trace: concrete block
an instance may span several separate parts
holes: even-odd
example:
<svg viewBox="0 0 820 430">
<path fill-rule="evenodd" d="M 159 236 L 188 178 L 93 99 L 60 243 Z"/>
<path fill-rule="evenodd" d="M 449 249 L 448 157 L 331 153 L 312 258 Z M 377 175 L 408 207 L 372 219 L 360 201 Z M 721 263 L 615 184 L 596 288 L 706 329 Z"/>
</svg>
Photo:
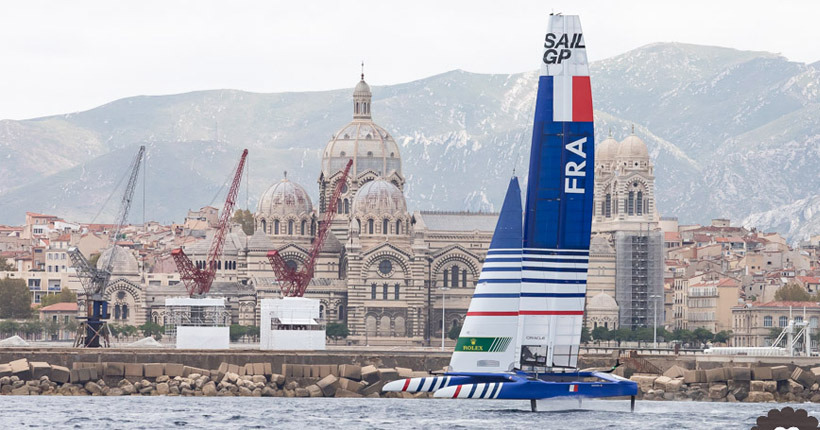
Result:
<svg viewBox="0 0 820 430">
<path fill-rule="evenodd" d="M 323 397 L 323 391 L 316 385 L 314 384 L 309 386 L 305 388 L 308 390 L 310 398 L 311 397 Z"/>
<path fill-rule="evenodd" d="M 657 375 L 633 374 L 629 379 L 637 383 L 641 392 L 646 393 L 653 388 L 654 382 L 658 377 Z"/>
<path fill-rule="evenodd" d="M 76 383 L 80 382 L 80 369 L 78 368 L 72 368 L 70 371 L 70 382 L 72 383 Z"/>
<path fill-rule="evenodd" d="M 48 376 L 50 379 L 51 373 L 51 366 L 46 362 L 30 362 L 31 378 L 34 380 L 39 380 L 43 376 Z"/>
<path fill-rule="evenodd" d="M 810 369 L 811 373 L 815 375 L 816 378 L 820 378 L 820 367 L 814 367 Z"/>
<path fill-rule="evenodd" d="M 814 374 L 810 371 L 805 370 L 797 366 L 791 374 L 791 379 L 792 379 L 800 383 L 803 387 L 809 388 L 816 382 L 816 378 Z"/>
<path fill-rule="evenodd" d="M 339 381 L 339 388 L 353 392 L 359 393 L 363 387 L 360 381 L 356 381 L 346 378 L 339 378 L 338 383 Z"/>
<path fill-rule="evenodd" d="M 788 380 L 792 372 L 790 371 L 788 366 L 776 366 L 771 368 L 772 375 L 772 379 L 776 381 L 783 381 Z"/>
<path fill-rule="evenodd" d="M 143 365 L 143 370 L 145 378 L 155 378 L 164 375 L 165 369 L 165 365 L 162 363 L 148 363 Z"/>
<path fill-rule="evenodd" d="M 735 381 L 751 381 L 751 369 L 744 367 L 732 367 L 731 370 L 731 379 Z"/>
<path fill-rule="evenodd" d="M 697 383 L 706 383 L 706 372 L 703 370 L 687 370 L 684 375 L 684 383 L 688 384 Z"/>
<path fill-rule="evenodd" d="M 656 378 L 653 384 L 653 389 L 658 390 L 666 390 L 666 385 L 674 379 L 666 376 L 661 376 Z"/>
<path fill-rule="evenodd" d="M 424 378 L 432 376 L 427 372 L 425 371 L 415 371 L 413 372 L 412 373 L 412 377 L 416 378 L 417 377 L 418 377 Z"/>
<path fill-rule="evenodd" d="M 120 377 L 124 376 L 125 368 L 124 363 L 111 362 L 105 363 L 104 370 L 104 376 L 111 376 Z"/>
<path fill-rule="evenodd" d="M 210 371 L 206 369 L 197 368 L 189 366 L 183 366 L 182 377 L 186 377 L 192 374 L 198 374 L 203 375 L 210 376 Z"/>
<path fill-rule="evenodd" d="M 254 372 L 254 368 L 252 363 L 246 363 L 244 366 L 245 375 L 249 375 L 253 376 L 255 374 Z"/>
<path fill-rule="evenodd" d="M 165 376 L 166 375 L 172 378 L 178 376 L 183 376 L 184 369 L 184 365 L 176 363 L 166 363 L 164 367 Z"/>
<path fill-rule="evenodd" d="M 336 392 L 334 397 L 341 398 L 359 398 L 363 397 L 362 395 L 357 393 L 342 389 L 338 389 Z"/>
<path fill-rule="evenodd" d="M 76 382 L 84 382 L 92 380 L 92 372 L 96 374 L 96 369 L 88 368 L 79 368 L 81 369 L 77 369 L 78 373 L 78 377 Z"/>
<path fill-rule="evenodd" d="M 378 371 L 380 380 L 383 381 L 388 382 L 399 379 L 398 373 L 395 369 L 389 368 L 379 368 Z"/>
<path fill-rule="evenodd" d="M 29 363 L 27 359 L 21 359 L 20 360 L 16 360 L 7 364 L 11 367 L 13 377 L 16 376 L 22 380 L 31 380 L 31 371 Z"/>
<path fill-rule="evenodd" d="M 345 364 L 339 365 L 339 376 L 345 378 L 355 380 L 361 380 L 361 366 L 355 365 Z"/>
<path fill-rule="evenodd" d="M 374 394 L 380 394 L 383 386 L 385 385 L 386 381 L 377 380 L 377 381 L 363 388 L 361 392 L 364 396 L 368 396 Z"/>
<path fill-rule="evenodd" d="M 752 378 L 755 380 L 772 380 L 772 372 L 770 367 L 762 366 L 756 366 L 752 368 Z"/>
<path fill-rule="evenodd" d="M 285 377 L 287 378 L 292 377 L 292 368 L 291 370 L 292 365 L 285 363 L 283 363 L 281 367 L 281 374 Z"/>
<path fill-rule="evenodd" d="M 272 369 L 272 364 L 269 362 L 265 362 L 264 364 L 263 362 L 264 370 L 264 374 L 265 376 L 269 376 L 273 374 Z"/>
<path fill-rule="evenodd" d="M 12 369 L 10 365 L 6 364 L 0 364 L 0 377 L 11 376 L 12 374 Z"/>
<path fill-rule="evenodd" d="M 379 376 L 378 369 L 374 366 L 370 365 L 368 366 L 362 367 L 361 371 L 361 375 L 362 379 L 370 384 L 373 384 L 379 380 Z"/>
<path fill-rule="evenodd" d="M 325 397 L 333 397 L 335 394 L 339 386 L 339 381 L 337 377 L 333 375 L 329 375 L 317 382 L 316 385 L 320 388 L 323 393 Z"/>
<path fill-rule="evenodd" d="M 675 378 L 682 377 L 685 375 L 686 369 L 682 367 L 675 365 L 672 366 L 672 367 L 667 370 L 663 373 L 663 376 L 666 376 L 670 378 Z"/>
<path fill-rule="evenodd" d="M 318 378 L 323 378 L 331 374 L 331 366 L 329 365 L 319 365 L 319 373 Z"/>
<path fill-rule="evenodd" d="M 143 368 L 143 364 L 133 363 L 127 363 L 124 366 L 125 377 L 130 377 L 141 377 L 140 378 L 144 376 Z"/>
<path fill-rule="evenodd" d="M 51 370 L 50 380 L 54 382 L 61 383 L 61 384 L 68 383 L 70 380 L 71 371 L 67 368 L 62 366 L 52 365 Z"/>
<path fill-rule="evenodd" d="M 253 369 L 254 375 L 265 375 L 265 364 L 263 363 L 253 363 Z"/>
<path fill-rule="evenodd" d="M 412 376 L 413 370 L 411 369 L 406 368 L 396 367 L 396 372 L 398 373 L 398 377 L 401 378 L 412 378 Z"/>
<path fill-rule="evenodd" d="M 714 369 L 710 369 L 705 371 L 706 378 L 706 382 L 710 383 L 717 382 L 722 382 L 726 380 L 724 368 L 718 368 Z"/>
<path fill-rule="evenodd" d="M 337 377 L 339 376 L 339 372 L 338 365 L 331 365 L 331 375 L 333 375 Z"/>
</svg>

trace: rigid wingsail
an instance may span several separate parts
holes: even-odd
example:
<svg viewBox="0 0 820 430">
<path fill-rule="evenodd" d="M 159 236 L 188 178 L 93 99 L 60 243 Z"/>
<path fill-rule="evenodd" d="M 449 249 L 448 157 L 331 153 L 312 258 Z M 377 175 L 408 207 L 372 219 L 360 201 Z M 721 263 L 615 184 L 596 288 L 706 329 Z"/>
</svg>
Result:
<svg viewBox="0 0 820 430">
<path fill-rule="evenodd" d="M 384 391 L 434 392 L 434 397 L 498 399 L 530 399 L 535 410 L 536 400 L 560 397 L 597 397 L 632 396 L 633 404 L 637 389 L 636 383 L 606 372 L 581 372 L 576 369 L 582 329 L 593 205 L 594 163 L 593 109 L 585 43 L 578 16 L 550 15 L 544 46 L 536 100 L 525 205 L 522 210 L 520 188 L 516 177 L 510 181 L 491 244 L 451 359 L 449 371 L 436 377 L 403 379 L 385 385 Z"/>
</svg>

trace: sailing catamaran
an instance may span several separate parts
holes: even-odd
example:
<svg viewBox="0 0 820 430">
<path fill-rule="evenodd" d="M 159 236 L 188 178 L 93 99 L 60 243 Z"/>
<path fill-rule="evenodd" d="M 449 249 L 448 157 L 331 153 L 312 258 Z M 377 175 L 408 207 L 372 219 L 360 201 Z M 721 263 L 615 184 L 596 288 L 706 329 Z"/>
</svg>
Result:
<svg viewBox="0 0 820 430">
<path fill-rule="evenodd" d="M 525 209 L 523 212 L 518 178 L 511 179 L 488 252 L 447 372 L 436 377 L 403 379 L 386 384 L 383 391 L 434 392 L 434 397 L 486 399 L 530 399 L 533 411 L 537 408 L 536 400 L 560 397 L 600 397 L 631 396 L 633 409 L 638 384 L 608 372 L 578 371 L 577 364 L 583 318 L 593 205 L 594 159 L 593 114 L 588 64 L 579 17 L 554 14 L 549 16 L 537 92 Z"/>
</svg>

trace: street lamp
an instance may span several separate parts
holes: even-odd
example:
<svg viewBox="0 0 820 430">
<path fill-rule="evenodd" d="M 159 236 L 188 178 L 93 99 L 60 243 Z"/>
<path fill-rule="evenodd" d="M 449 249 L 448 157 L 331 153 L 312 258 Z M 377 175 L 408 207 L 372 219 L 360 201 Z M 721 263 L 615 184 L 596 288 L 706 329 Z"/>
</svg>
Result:
<svg viewBox="0 0 820 430">
<path fill-rule="evenodd" d="M 441 350 L 444 351 L 445 349 L 445 324 L 446 320 L 445 316 L 446 306 L 445 308 L 446 296 L 446 291 L 450 289 L 447 287 L 442 287 L 438 289 L 442 292 L 442 329 Z"/>
<path fill-rule="evenodd" d="M 657 299 L 663 297 L 657 294 L 653 294 L 648 296 L 652 300 L 653 304 L 653 348 L 657 350 Z"/>
</svg>

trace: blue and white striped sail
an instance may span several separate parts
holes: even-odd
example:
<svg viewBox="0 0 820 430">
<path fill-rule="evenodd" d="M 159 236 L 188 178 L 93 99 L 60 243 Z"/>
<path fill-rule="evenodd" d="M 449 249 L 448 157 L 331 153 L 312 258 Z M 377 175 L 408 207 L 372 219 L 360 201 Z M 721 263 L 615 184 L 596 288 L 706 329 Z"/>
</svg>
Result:
<svg viewBox="0 0 820 430">
<path fill-rule="evenodd" d="M 519 319 L 519 308 L 521 280 L 522 209 L 521 202 L 521 193 L 517 177 L 513 177 L 510 181 L 494 234 L 474 293 L 450 362 L 451 370 L 457 372 L 501 372 L 513 369 L 516 363 L 516 353 Z"/>
<path fill-rule="evenodd" d="M 579 18 L 575 16 L 551 15 L 545 41 L 537 93 L 526 198 L 523 240 L 522 281 L 519 315 L 519 366 L 550 367 L 575 367 L 580 342 L 586 286 L 593 204 L 594 172 L 594 146 L 592 102 L 586 51 Z"/>
</svg>

